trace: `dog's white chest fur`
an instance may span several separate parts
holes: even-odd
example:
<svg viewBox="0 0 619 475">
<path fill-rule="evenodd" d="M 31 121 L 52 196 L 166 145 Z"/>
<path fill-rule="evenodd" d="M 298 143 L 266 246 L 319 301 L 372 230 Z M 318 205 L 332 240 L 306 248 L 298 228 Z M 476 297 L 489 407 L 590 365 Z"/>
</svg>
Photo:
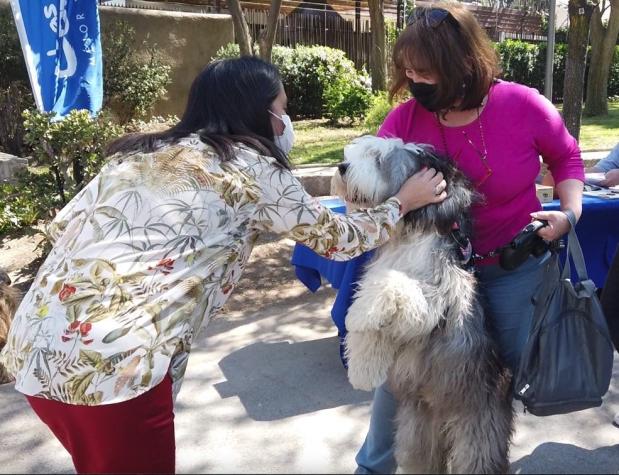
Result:
<svg viewBox="0 0 619 475">
<path fill-rule="evenodd" d="M 402 232 L 379 251 L 376 258 L 368 267 L 360 282 L 355 298 L 347 314 L 346 325 L 348 330 L 347 353 L 350 361 L 348 377 L 355 388 L 369 390 L 381 384 L 386 379 L 388 370 L 401 346 L 417 338 L 428 335 L 443 321 L 450 325 L 457 325 L 470 309 L 470 303 L 473 299 L 475 290 L 475 280 L 470 274 L 462 269 L 448 256 L 451 251 L 449 241 L 435 233 L 427 234 Z"/>
</svg>

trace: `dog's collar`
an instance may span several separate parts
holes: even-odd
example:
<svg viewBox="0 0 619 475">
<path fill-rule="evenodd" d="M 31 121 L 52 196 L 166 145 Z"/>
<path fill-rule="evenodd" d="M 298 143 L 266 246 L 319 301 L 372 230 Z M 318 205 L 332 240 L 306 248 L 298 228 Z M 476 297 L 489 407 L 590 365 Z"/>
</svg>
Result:
<svg viewBox="0 0 619 475">
<path fill-rule="evenodd" d="M 458 223 L 454 222 L 450 235 L 456 244 L 456 249 L 458 256 L 459 265 L 466 270 L 472 271 L 474 267 L 474 255 L 472 245 L 469 238 L 461 230 Z"/>
</svg>

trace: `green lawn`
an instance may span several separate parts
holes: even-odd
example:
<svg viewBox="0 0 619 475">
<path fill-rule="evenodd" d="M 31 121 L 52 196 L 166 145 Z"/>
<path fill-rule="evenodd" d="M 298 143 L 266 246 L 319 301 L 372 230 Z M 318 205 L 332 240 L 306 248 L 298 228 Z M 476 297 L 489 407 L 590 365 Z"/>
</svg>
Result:
<svg viewBox="0 0 619 475">
<path fill-rule="evenodd" d="M 295 165 L 322 165 L 339 163 L 343 158 L 343 146 L 354 138 L 369 132 L 363 126 L 347 127 L 330 127 L 325 120 L 307 120 L 294 123 L 296 136 L 295 145 L 291 155 L 291 159 Z M 580 136 L 580 146 L 583 151 L 608 150 L 619 142 L 619 102 L 609 104 L 609 115 L 605 117 L 583 117 Z"/>
<path fill-rule="evenodd" d="M 309 165 L 316 164 L 320 165 L 340 163 L 343 159 L 343 147 L 354 138 L 368 132 L 361 126 L 351 127 L 332 127 L 328 126 L 325 120 L 306 120 L 294 122 L 295 137 L 295 144 L 293 150 L 290 155 L 292 162 L 296 165 Z"/>
<path fill-rule="evenodd" d="M 609 112 L 608 116 L 602 117 L 583 117 L 580 136 L 580 145 L 583 150 L 605 150 L 610 149 L 619 142 L 619 102 L 609 103 Z"/>
</svg>

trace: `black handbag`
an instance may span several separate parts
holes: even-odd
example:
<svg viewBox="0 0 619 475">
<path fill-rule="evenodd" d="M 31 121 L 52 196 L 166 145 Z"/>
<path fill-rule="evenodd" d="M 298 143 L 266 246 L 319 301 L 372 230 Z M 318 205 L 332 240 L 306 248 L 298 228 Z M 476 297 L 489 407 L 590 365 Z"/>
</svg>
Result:
<svg viewBox="0 0 619 475">
<path fill-rule="evenodd" d="M 569 234 L 565 262 L 561 271 L 557 252 L 553 252 L 547 264 L 543 284 L 534 299 L 535 310 L 531 330 L 521 358 L 520 366 L 514 378 L 514 397 L 523 402 L 526 411 L 538 416 L 545 416 L 572 412 L 600 406 L 604 395 L 608 391 L 613 365 L 613 348 L 603 311 L 596 294 L 595 284 L 588 277 L 583 255 L 574 229 L 575 219 L 568 214 L 572 226 Z M 578 278 L 574 284 L 570 278 L 570 256 L 573 261 Z"/>
</svg>

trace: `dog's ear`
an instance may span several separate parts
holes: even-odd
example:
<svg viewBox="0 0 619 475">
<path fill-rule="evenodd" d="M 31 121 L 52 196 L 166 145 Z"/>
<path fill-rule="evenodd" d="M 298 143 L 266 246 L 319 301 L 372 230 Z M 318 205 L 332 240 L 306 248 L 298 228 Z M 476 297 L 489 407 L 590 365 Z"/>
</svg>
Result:
<svg viewBox="0 0 619 475">
<path fill-rule="evenodd" d="M 427 148 L 421 153 L 418 158 L 420 165 L 435 169 L 442 173 L 447 184 L 447 198 L 440 203 L 428 205 L 407 214 L 405 218 L 406 222 L 425 229 L 435 228 L 442 234 L 448 234 L 452 229 L 455 222 L 465 234 L 470 235 L 471 229 L 469 210 L 472 204 L 480 198 L 466 178 L 448 158 L 437 154 Z"/>
<path fill-rule="evenodd" d="M 474 201 L 475 193 L 472 189 L 472 187 L 460 172 L 456 172 L 448 181 L 447 190 L 447 198 L 442 202 L 437 205 L 436 212 L 437 213 L 436 226 L 438 230 L 441 234 L 447 234 L 452 230 L 455 223 L 457 223 L 462 232 L 469 236 L 471 232 L 471 223 L 469 210 Z"/>
<path fill-rule="evenodd" d="M 387 196 L 392 196 L 396 194 L 407 179 L 420 170 L 421 166 L 418 157 L 418 152 L 404 147 L 394 147 L 387 156 L 382 157 L 383 164 L 380 168 L 385 175 L 385 183 L 390 184 L 387 192 Z"/>
</svg>

